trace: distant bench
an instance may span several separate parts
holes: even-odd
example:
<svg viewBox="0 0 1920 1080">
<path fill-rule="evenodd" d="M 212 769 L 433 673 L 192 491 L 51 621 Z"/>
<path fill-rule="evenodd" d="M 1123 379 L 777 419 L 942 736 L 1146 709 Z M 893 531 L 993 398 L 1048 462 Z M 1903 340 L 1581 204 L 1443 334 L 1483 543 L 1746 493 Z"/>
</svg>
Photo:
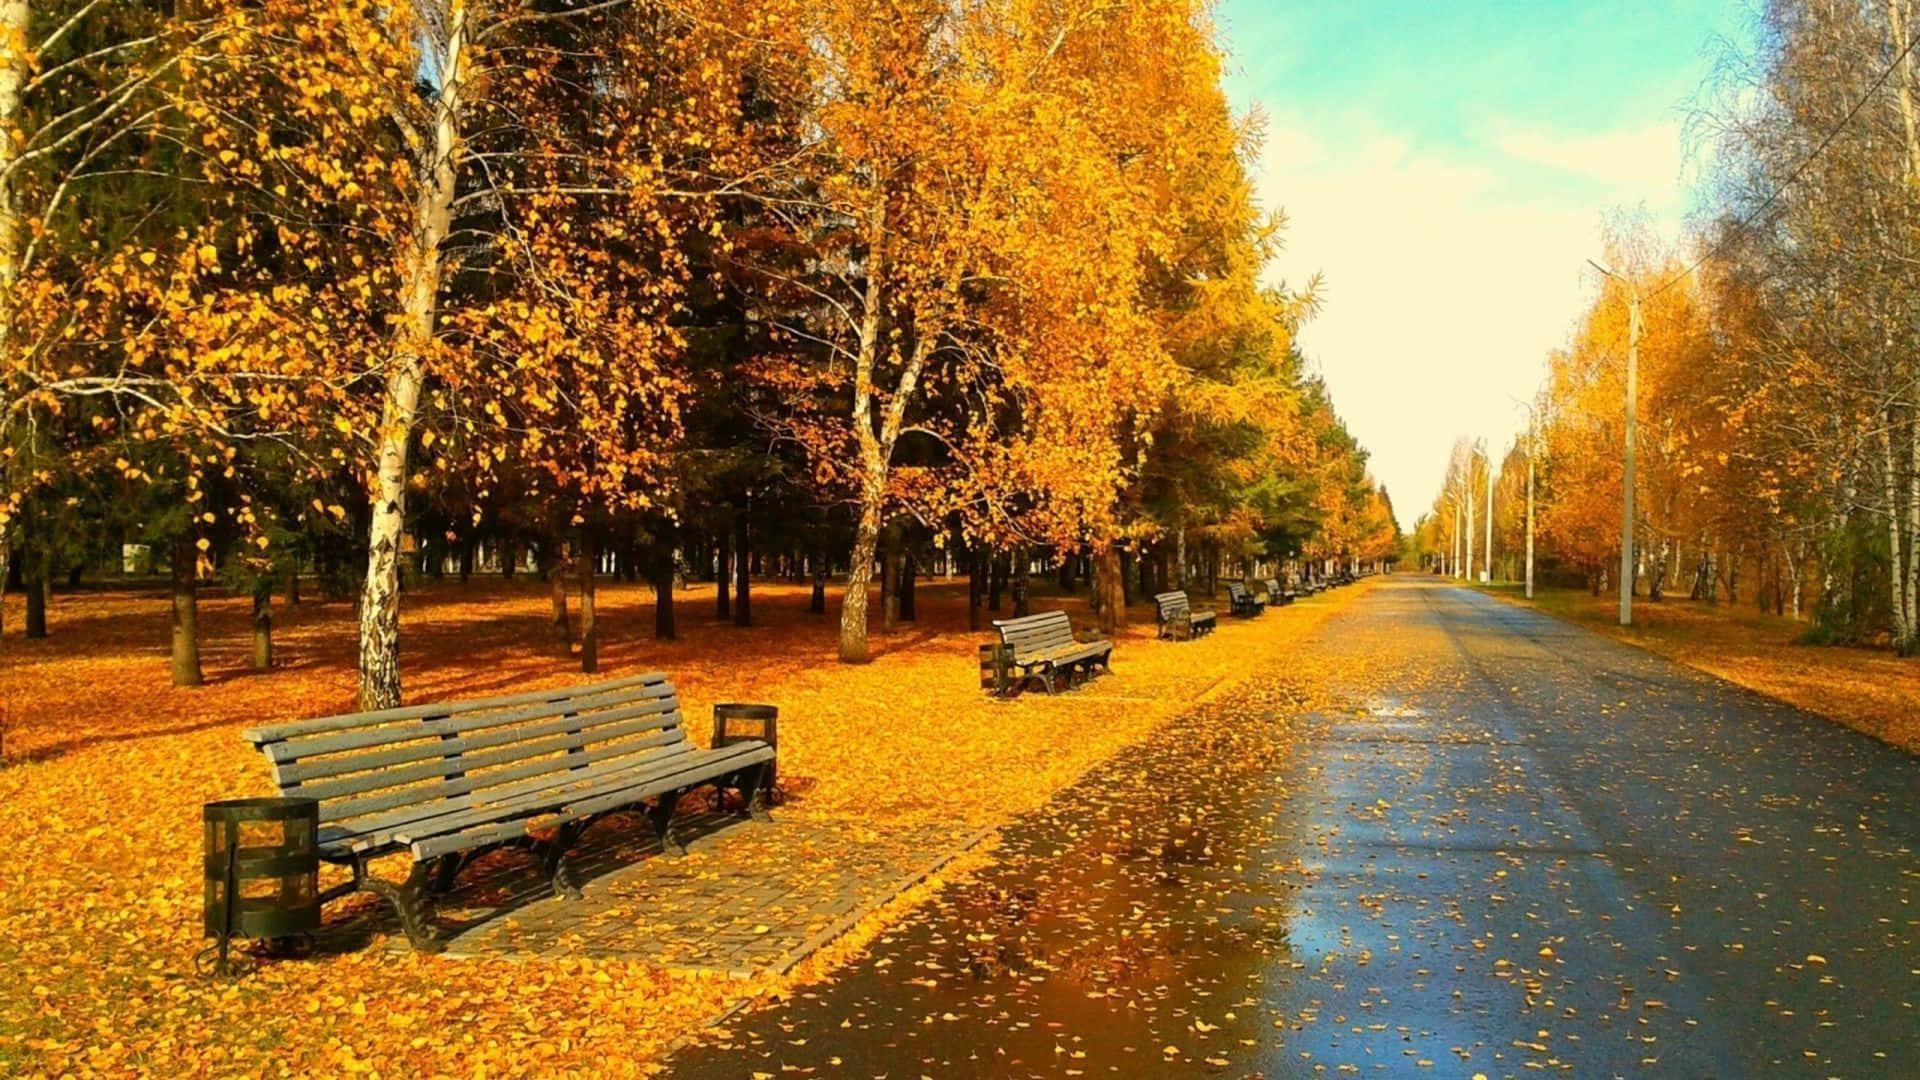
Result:
<svg viewBox="0 0 1920 1080">
<path fill-rule="evenodd" d="M 1111 642 L 1103 640 L 1081 642 L 1075 638 L 1067 612 L 1056 610 L 1005 620 L 995 620 L 993 624 L 1000 636 L 1008 665 L 1019 673 L 1012 686 L 1016 688 L 1038 678 L 1048 694 L 1054 693 L 1054 677 L 1064 675 L 1070 685 L 1078 677 L 1090 676 L 1096 667 L 1110 669 Z"/>
<path fill-rule="evenodd" d="M 1216 613 L 1209 609 L 1196 610 L 1191 607 L 1188 595 L 1184 590 L 1176 590 L 1155 595 L 1158 632 L 1160 637 L 1172 640 L 1187 640 L 1215 629 L 1217 620 Z"/>
<path fill-rule="evenodd" d="M 1292 591 L 1283 589 L 1278 580 L 1269 578 L 1262 583 L 1267 591 L 1270 604 L 1274 606 L 1282 606 L 1292 603 L 1296 597 Z"/>
<path fill-rule="evenodd" d="M 1227 587 L 1232 613 L 1237 616 L 1245 618 L 1255 617 L 1264 611 L 1266 604 L 1265 595 L 1256 595 L 1240 582 L 1228 582 Z"/>
<path fill-rule="evenodd" d="M 322 894 L 322 903 L 358 891 L 371 891 L 394 906 L 411 943 L 419 951 L 440 951 L 424 911 L 428 893 L 450 890 L 460 867 L 480 852 L 506 845 L 534 849 L 557 894 L 578 897 L 565 856 L 582 831 L 604 815 L 643 807 L 665 851 L 684 852 L 670 825 L 679 797 L 706 783 L 739 791 L 749 815 L 765 820 L 764 800 L 776 755 L 770 721 L 759 738 L 735 738 L 717 726 L 714 748 L 700 750 L 687 739 L 676 690 L 665 675 L 649 673 L 583 686 L 336 716 L 251 729 L 243 736 L 267 757 L 281 795 L 319 799 L 321 858 L 350 867 L 353 879 Z M 412 873 L 400 886 L 367 876 L 370 860 L 399 852 L 411 854 Z M 552 830 L 552 838 L 537 842 L 532 834 Z"/>
</svg>

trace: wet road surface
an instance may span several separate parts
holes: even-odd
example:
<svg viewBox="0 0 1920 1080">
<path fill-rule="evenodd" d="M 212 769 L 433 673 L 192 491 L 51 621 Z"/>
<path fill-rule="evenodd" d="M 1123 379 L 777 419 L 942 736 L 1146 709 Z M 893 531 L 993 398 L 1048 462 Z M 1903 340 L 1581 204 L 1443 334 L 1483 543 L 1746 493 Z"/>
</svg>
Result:
<svg viewBox="0 0 1920 1080">
<path fill-rule="evenodd" d="M 1104 765 L 1045 809 L 1011 824 L 996 864 L 913 913 L 828 984 L 736 1018 L 722 1034 L 671 1059 L 670 1076 L 1519 1076 L 1542 1071 L 1577 1076 L 1920 1076 L 1920 760 L 1801 712 L 1544 616 L 1429 580 L 1402 577 L 1375 584 L 1291 655 L 1248 658 L 1257 675 Z"/>
</svg>

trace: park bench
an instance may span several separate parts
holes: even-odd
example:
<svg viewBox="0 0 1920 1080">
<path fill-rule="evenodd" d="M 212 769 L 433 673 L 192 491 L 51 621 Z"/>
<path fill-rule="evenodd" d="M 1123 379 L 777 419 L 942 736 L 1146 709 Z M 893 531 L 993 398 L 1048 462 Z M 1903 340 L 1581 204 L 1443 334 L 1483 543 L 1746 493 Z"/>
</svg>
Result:
<svg viewBox="0 0 1920 1080">
<path fill-rule="evenodd" d="M 642 809 L 666 852 L 685 852 L 670 825 L 675 806 L 685 793 L 707 784 L 739 790 L 748 813 L 760 821 L 777 749 L 770 723 L 759 738 L 738 738 L 718 726 L 713 749 L 700 749 L 688 740 L 675 687 L 664 675 L 650 672 L 590 685 L 328 717 L 250 729 L 243 736 L 267 757 L 281 795 L 320 800 L 320 857 L 351 869 L 352 879 L 322 894 L 323 903 L 361 890 L 392 903 L 414 948 L 432 953 L 441 947 L 426 921 L 428 895 L 449 890 L 461 866 L 490 848 L 523 847 L 539 854 L 542 872 L 561 896 L 578 897 L 567 861 L 568 850 L 590 824 L 611 813 Z M 370 860 L 403 853 L 411 856 L 411 874 L 399 885 L 368 876 Z"/>
<path fill-rule="evenodd" d="M 1272 606 L 1282 606 L 1292 603 L 1295 598 L 1293 592 L 1284 589 L 1277 579 L 1266 579 L 1263 583 L 1268 595 L 1269 601 Z"/>
<path fill-rule="evenodd" d="M 1159 637 L 1175 640 L 1188 640 L 1195 636 L 1212 631 L 1216 626 L 1216 612 L 1207 609 L 1193 610 L 1188 595 L 1183 589 L 1154 595 Z"/>
<path fill-rule="evenodd" d="M 1248 618 L 1261 614 L 1265 607 L 1264 596 L 1256 595 L 1239 582 L 1229 582 L 1227 585 L 1232 613 L 1239 617 Z"/>
<path fill-rule="evenodd" d="M 1054 676 L 1064 674 L 1071 683 L 1076 675 L 1091 675 L 1096 665 L 1110 670 L 1111 642 L 1103 640 L 1081 642 L 1075 638 L 1070 619 L 1064 611 L 1055 610 L 1006 620 L 994 620 L 993 625 L 999 633 L 1009 667 L 1019 672 L 1019 677 L 1010 683 L 1016 688 L 1037 678 L 1049 694 L 1054 693 Z"/>
</svg>

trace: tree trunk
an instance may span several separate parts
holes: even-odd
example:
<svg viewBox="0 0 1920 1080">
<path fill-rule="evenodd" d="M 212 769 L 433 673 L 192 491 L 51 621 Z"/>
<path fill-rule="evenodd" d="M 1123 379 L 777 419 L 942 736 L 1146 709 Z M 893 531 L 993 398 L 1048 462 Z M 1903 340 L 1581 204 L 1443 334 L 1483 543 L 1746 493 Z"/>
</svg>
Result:
<svg viewBox="0 0 1920 1080">
<path fill-rule="evenodd" d="M 1059 590 L 1064 594 L 1073 594 L 1075 585 L 1073 563 L 1075 554 L 1071 549 L 1063 548 L 1058 553 L 1057 577 Z"/>
<path fill-rule="evenodd" d="M 854 391 L 850 416 L 859 451 L 861 467 L 860 512 L 841 614 L 840 660 L 846 663 L 865 663 L 869 658 L 867 635 L 867 590 L 881 525 L 892 452 L 901 429 L 904 413 L 935 341 L 934 335 L 920 335 L 884 407 L 878 432 L 874 420 L 874 371 L 879 355 L 884 316 L 888 199 L 882 190 L 867 209 L 865 228 L 867 243 L 864 298 L 854 370 Z"/>
<path fill-rule="evenodd" d="M 567 552 L 563 541 L 550 541 L 547 574 L 551 597 L 550 626 L 559 654 L 562 658 L 570 658 L 572 650 L 571 629 L 567 606 L 567 591 L 566 580 L 569 567 Z"/>
<path fill-rule="evenodd" d="M 1912 554 L 1904 550 L 1905 533 L 1896 488 L 1898 474 L 1892 446 L 1891 430 L 1896 422 L 1890 407 L 1885 418 L 1887 426 L 1880 433 L 1883 486 L 1887 517 L 1887 530 L 1889 550 L 1889 600 L 1893 629 L 1893 643 L 1897 654 L 1910 655 L 1920 631 L 1915 628 L 1911 610 L 1905 600 L 1906 561 Z"/>
<path fill-rule="evenodd" d="M 968 561 L 968 628 L 970 632 L 978 632 L 982 626 L 982 607 L 986 573 L 986 560 L 982 551 L 976 547 L 969 552 Z"/>
<path fill-rule="evenodd" d="M 735 591 L 732 616 L 735 626 L 746 627 L 751 625 L 751 608 L 750 575 L 752 550 L 749 517 L 744 509 L 735 522 L 734 560 L 735 566 Z"/>
<path fill-rule="evenodd" d="M 581 669 L 583 673 L 592 674 L 598 671 L 598 638 L 596 620 L 597 547 L 592 536 L 583 531 L 577 558 L 579 599 L 581 626 Z"/>
<path fill-rule="evenodd" d="M 171 684 L 180 687 L 201 685 L 204 681 L 198 652 L 196 586 L 198 548 L 190 532 L 183 532 L 172 539 L 170 563 L 171 581 Z"/>
<path fill-rule="evenodd" d="M 1016 546 L 1010 556 L 1010 588 L 1014 617 L 1021 617 L 1030 614 L 1029 601 L 1029 576 L 1031 557 L 1028 547 L 1024 544 Z"/>
<path fill-rule="evenodd" d="M 891 632 L 900 618 L 900 592 L 899 587 L 902 563 L 901 544 L 897 528 L 888 529 L 881 548 L 881 586 L 882 622 L 883 631 Z"/>
<path fill-rule="evenodd" d="M 825 614 L 827 610 L 826 601 L 826 584 L 828 573 L 827 558 L 824 549 L 815 552 L 812 561 L 811 588 L 808 611 L 811 614 Z"/>
<path fill-rule="evenodd" d="M 987 574 L 988 578 L 988 588 L 987 611 L 999 612 L 1001 608 L 1001 597 L 1006 578 L 1006 574 L 1001 557 L 997 551 L 991 551 L 988 556 Z"/>
<path fill-rule="evenodd" d="M 918 564 L 914 549 L 909 545 L 903 545 L 900 561 L 901 565 L 899 581 L 899 619 L 904 622 L 917 622 L 916 592 Z"/>
<path fill-rule="evenodd" d="M 1099 595 L 1099 626 L 1103 634 L 1111 638 L 1126 625 L 1126 616 L 1122 560 L 1118 548 L 1109 544 L 1098 548 L 1096 556 L 1095 587 Z"/>
<path fill-rule="evenodd" d="M 521 552 L 517 541 L 510 537 L 500 541 L 500 573 L 503 580 L 510 581 L 514 578 L 521 556 Z"/>
<path fill-rule="evenodd" d="M 273 585 L 271 578 L 263 577 L 255 580 L 252 596 L 252 647 L 250 665 L 256 671 L 270 670 L 273 664 L 271 600 Z"/>
<path fill-rule="evenodd" d="M 12 321 L 14 292 L 22 272 L 24 230 L 17 185 L 24 176 L 17 172 L 20 154 L 31 142 L 24 137 L 17 140 L 11 136 L 0 139 L 0 356 L 8 356 L 14 341 Z M 26 0 L 0 0 L 0 40 L 15 43 L 0 55 L 0 123 L 8 133 L 27 131 L 22 99 L 25 86 L 34 73 L 36 56 L 31 45 L 35 34 L 32 5 Z M 9 544 L 6 525 L 0 523 L 0 550 Z M 0 555 L 0 569 L 4 569 L 5 557 Z"/>
<path fill-rule="evenodd" d="M 676 636 L 674 599 L 675 563 L 671 544 L 662 539 L 654 550 L 650 576 L 654 594 L 654 637 L 659 640 L 673 640 Z"/>
<path fill-rule="evenodd" d="M 24 634 L 28 639 L 45 639 L 48 635 L 48 592 L 46 586 L 46 571 L 37 551 L 29 551 L 23 565 L 23 592 L 25 600 Z"/>
<path fill-rule="evenodd" d="M 732 617 L 730 592 L 732 572 L 731 532 L 723 530 L 716 539 L 714 568 L 716 585 L 715 618 L 720 621 L 730 621 Z"/>
<path fill-rule="evenodd" d="M 375 484 L 370 498 L 369 555 L 360 608 L 358 708 L 374 710 L 398 706 L 402 699 L 399 659 L 400 539 L 404 528 L 409 453 L 425 371 L 425 356 L 434 335 L 443 263 L 442 246 L 448 233 L 461 153 L 459 91 L 464 79 L 465 5 L 454 5 L 440 37 L 429 153 L 424 158 L 410 236 L 404 243 L 400 307 L 392 349 L 394 359 L 386 378 L 377 443 Z"/>
<path fill-rule="evenodd" d="M 871 580 L 880 530 L 881 492 L 877 486 L 869 484 L 856 527 L 841 612 L 839 659 L 842 663 L 866 663 L 870 659 L 867 629 L 868 590 Z"/>
<path fill-rule="evenodd" d="M 471 537 L 467 537 L 462 541 L 459 554 L 459 579 L 462 585 L 468 584 L 474 569 L 475 559 L 476 541 Z"/>
<path fill-rule="evenodd" d="M 1795 621 L 1800 621 L 1802 614 L 1802 568 L 1798 559 L 1786 544 L 1782 544 L 1782 559 L 1787 577 L 1788 599 L 1788 612 Z"/>
</svg>

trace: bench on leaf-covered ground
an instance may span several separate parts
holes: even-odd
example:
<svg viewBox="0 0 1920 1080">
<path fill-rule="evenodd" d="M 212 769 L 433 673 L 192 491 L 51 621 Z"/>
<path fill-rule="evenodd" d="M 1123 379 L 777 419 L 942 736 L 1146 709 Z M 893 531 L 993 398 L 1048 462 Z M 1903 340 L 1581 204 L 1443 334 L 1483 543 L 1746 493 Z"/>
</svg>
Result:
<svg viewBox="0 0 1920 1080">
<path fill-rule="evenodd" d="M 1171 640 L 1187 640 L 1215 629 L 1217 620 L 1216 613 L 1209 609 L 1194 610 L 1191 606 L 1188 594 L 1182 589 L 1154 595 L 1159 636 Z"/>
<path fill-rule="evenodd" d="M 1265 595 L 1255 594 L 1240 582 L 1229 582 L 1227 585 L 1232 613 L 1238 617 L 1249 618 L 1262 614 L 1266 605 Z"/>
<path fill-rule="evenodd" d="M 748 814 L 763 821 L 776 750 L 771 721 L 756 739 L 731 736 L 716 719 L 715 746 L 701 750 L 687 739 L 676 690 L 664 674 L 648 673 L 582 686 L 335 716 L 250 729 L 243 736 L 268 758 L 281 795 L 319 800 L 321 858 L 351 869 L 352 879 L 322 894 L 322 903 L 359 891 L 370 891 L 393 905 L 412 945 L 422 951 L 440 951 L 425 912 L 430 895 L 450 890 L 462 865 L 491 848 L 515 846 L 535 851 L 557 894 L 578 897 L 566 856 L 582 830 L 606 815 L 643 808 L 665 851 L 685 852 L 670 825 L 679 798 L 704 784 L 739 791 Z M 369 877 L 367 864 L 377 857 L 401 853 L 412 856 L 411 874 L 401 885 Z"/>
<path fill-rule="evenodd" d="M 1110 669 L 1111 641 L 1099 640 L 1081 642 L 1075 636 L 1067 612 L 1057 610 L 1005 620 L 994 620 L 993 625 L 1000 635 L 1007 665 L 1019 673 L 1008 689 L 1016 689 L 1037 679 L 1048 693 L 1054 693 L 1054 677 L 1064 675 L 1070 684 L 1078 678 L 1091 677 L 1096 667 Z"/>
<path fill-rule="evenodd" d="M 1275 606 L 1282 606 L 1292 603 L 1295 598 L 1294 593 L 1283 588 L 1277 579 L 1269 578 L 1262 583 L 1267 592 L 1270 605 Z"/>
</svg>

